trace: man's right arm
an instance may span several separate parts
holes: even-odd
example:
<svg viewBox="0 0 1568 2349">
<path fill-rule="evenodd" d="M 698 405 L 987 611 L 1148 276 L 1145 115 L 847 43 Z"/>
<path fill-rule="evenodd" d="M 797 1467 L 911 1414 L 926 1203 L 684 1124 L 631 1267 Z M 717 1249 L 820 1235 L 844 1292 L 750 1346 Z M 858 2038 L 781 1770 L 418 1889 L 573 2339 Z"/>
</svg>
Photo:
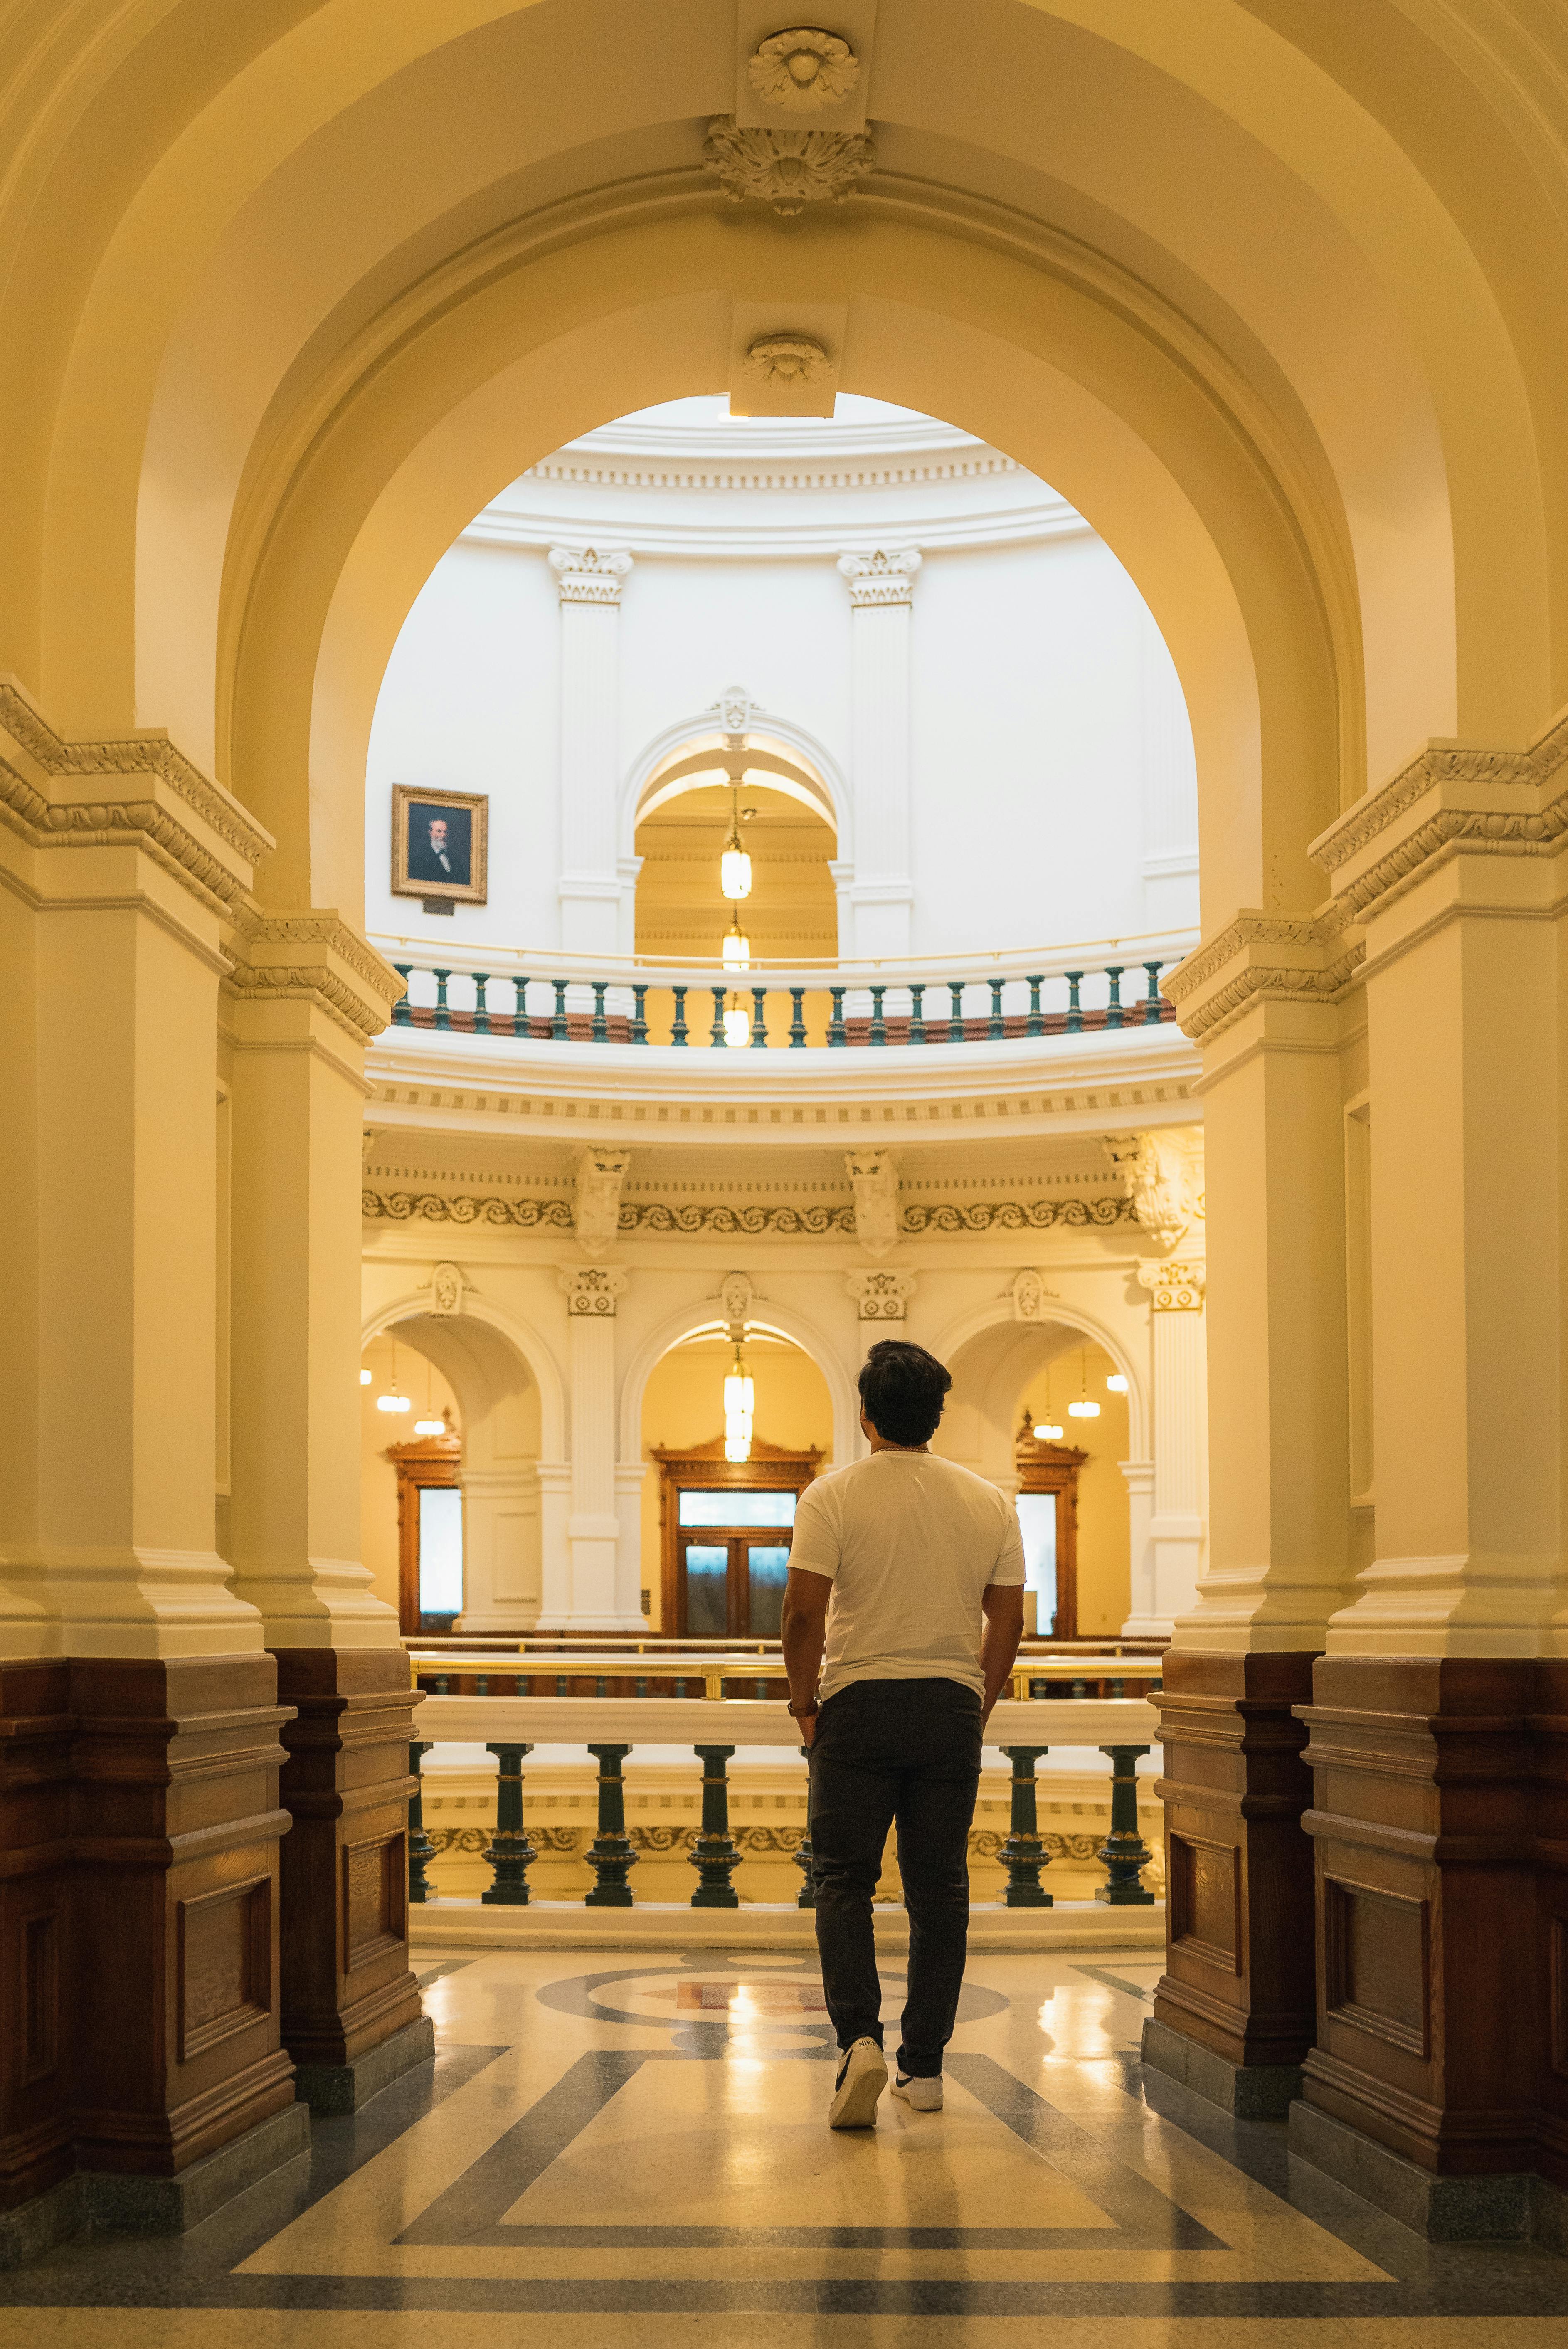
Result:
<svg viewBox="0 0 1568 2349">
<path fill-rule="evenodd" d="M 1010 1675 L 1023 1632 L 1024 1612 L 1024 1587 L 1020 1582 L 990 1585 L 981 1593 L 984 1621 L 980 1660 L 985 1680 L 983 1702 L 983 1725 L 987 1721 Z"/>
</svg>

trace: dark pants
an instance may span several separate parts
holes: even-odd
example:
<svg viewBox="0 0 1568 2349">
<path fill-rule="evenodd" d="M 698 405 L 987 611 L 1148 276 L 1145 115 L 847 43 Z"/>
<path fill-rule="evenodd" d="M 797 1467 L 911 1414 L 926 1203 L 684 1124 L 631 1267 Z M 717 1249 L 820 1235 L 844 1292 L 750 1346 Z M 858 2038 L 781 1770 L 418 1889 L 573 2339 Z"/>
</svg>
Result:
<svg viewBox="0 0 1568 2349">
<path fill-rule="evenodd" d="M 810 1754 L 811 1825 L 818 1941 L 828 2007 L 841 2049 L 864 2036 L 882 2044 L 881 1995 L 872 1930 L 872 1901 L 889 1827 L 896 1819 L 898 1857 L 910 1927 L 908 1988 L 897 2064 L 905 2076 L 937 2076 L 953 2030 L 965 1961 L 969 1900 L 967 1839 L 976 1797 L 981 1755 L 981 1702 L 976 1693 L 946 1678 L 851 1682 L 821 1706 Z"/>
</svg>

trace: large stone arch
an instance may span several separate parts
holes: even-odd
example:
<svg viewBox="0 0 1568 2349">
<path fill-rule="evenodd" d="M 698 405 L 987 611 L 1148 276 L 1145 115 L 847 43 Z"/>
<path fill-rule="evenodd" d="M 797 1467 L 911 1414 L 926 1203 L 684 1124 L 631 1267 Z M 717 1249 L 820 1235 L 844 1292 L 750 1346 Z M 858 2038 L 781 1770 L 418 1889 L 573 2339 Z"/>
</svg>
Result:
<svg viewBox="0 0 1568 2349">
<path fill-rule="evenodd" d="M 772 1330 L 799 1347 L 813 1362 L 828 1387 L 832 1416 L 834 1464 L 841 1465 L 855 1458 L 860 1443 L 858 1398 L 852 1376 L 840 1350 L 819 1326 L 791 1307 L 761 1299 L 748 1326 Z M 646 1386 L 655 1366 L 674 1348 L 700 1330 L 711 1330 L 716 1325 L 711 1294 L 676 1308 L 646 1335 L 627 1363 L 621 1378 L 618 1416 L 619 1456 L 623 1464 L 639 1462 L 642 1454 L 642 1413 Z"/>
</svg>

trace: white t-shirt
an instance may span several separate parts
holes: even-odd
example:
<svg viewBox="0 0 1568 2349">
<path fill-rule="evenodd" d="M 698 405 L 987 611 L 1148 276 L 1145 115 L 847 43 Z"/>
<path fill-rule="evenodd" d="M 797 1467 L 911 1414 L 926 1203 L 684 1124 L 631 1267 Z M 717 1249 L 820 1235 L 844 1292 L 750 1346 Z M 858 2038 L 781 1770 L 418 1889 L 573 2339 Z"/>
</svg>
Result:
<svg viewBox="0 0 1568 2349">
<path fill-rule="evenodd" d="M 954 1463 L 929 1454 L 883 1451 L 811 1483 L 799 1500 L 789 1568 L 819 1574 L 834 1583 L 827 1619 L 825 1656 L 819 1693 L 821 1702 L 857 1680 L 942 1677 L 985 1693 L 981 1666 L 982 1593 L 991 1584 L 1024 1584 L 1025 1562 L 1017 1512 L 995 1486 Z"/>
</svg>

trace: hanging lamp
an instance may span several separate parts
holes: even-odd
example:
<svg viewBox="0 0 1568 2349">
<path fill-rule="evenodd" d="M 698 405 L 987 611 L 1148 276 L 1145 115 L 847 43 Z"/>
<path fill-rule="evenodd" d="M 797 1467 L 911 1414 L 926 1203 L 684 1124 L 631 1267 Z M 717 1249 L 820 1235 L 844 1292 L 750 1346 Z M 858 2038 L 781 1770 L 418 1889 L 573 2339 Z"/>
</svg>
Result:
<svg viewBox="0 0 1568 2349">
<path fill-rule="evenodd" d="M 434 1414 L 431 1389 L 432 1380 L 430 1365 L 427 1362 L 427 1415 L 415 1423 L 413 1433 L 417 1436 L 443 1436 L 449 1433 L 445 1416 L 438 1417 Z"/>
<path fill-rule="evenodd" d="M 1043 1440 L 1057 1444 L 1063 1439 L 1064 1430 L 1060 1423 L 1037 1424 L 1035 1431 L 1037 1441 Z M 1049 1372 L 1047 1369 L 1046 1408 L 1048 1422 L 1051 1413 Z"/>
<path fill-rule="evenodd" d="M 725 1427 L 724 1456 L 728 1463 L 743 1463 L 750 1458 L 754 1413 L 754 1383 L 747 1366 L 740 1340 L 736 1341 L 732 1368 L 724 1382 Z"/>
<path fill-rule="evenodd" d="M 721 854 L 720 875 L 721 892 L 727 900 L 738 901 L 749 895 L 752 885 L 752 860 L 742 845 L 739 831 L 738 777 L 732 774 L 732 811 L 730 830 Z"/>
<path fill-rule="evenodd" d="M 397 1350 L 395 1340 L 392 1345 L 392 1370 L 390 1389 L 377 1397 L 377 1410 L 392 1414 L 406 1413 L 412 1408 L 410 1399 L 400 1392 L 397 1371 Z"/>
<path fill-rule="evenodd" d="M 1068 1415 L 1079 1419 L 1092 1419 L 1099 1416 L 1101 1409 L 1099 1402 L 1088 1398 L 1086 1356 L 1080 1352 L 1080 1399 L 1068 1405 Z"/>
<path fill-rule="evenodd" d="M 722 949 L 723 968 L 727 972 L 736 972 L 750 968 L 750 943 L 748 936 L 740 929 L 738 910 L 732 914 L 730 928 L 724 935 Z"/>
</svg>

